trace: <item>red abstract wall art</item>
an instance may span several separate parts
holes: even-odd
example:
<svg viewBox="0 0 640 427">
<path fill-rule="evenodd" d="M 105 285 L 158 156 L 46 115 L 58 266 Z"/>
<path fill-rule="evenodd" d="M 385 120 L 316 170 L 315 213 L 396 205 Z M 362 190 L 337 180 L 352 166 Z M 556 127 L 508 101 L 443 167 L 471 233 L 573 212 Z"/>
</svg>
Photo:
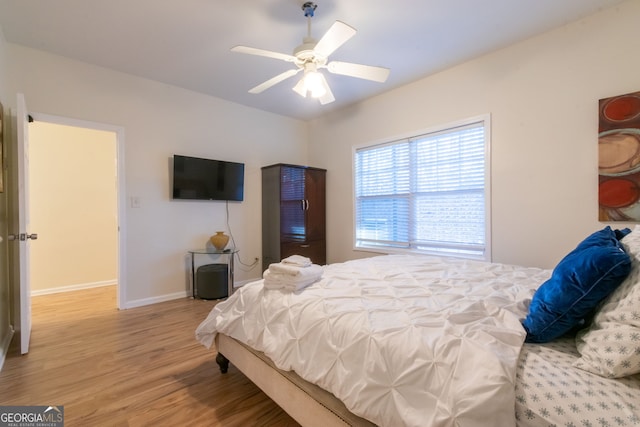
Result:
<svg viewBox="0 0 640 427">
<path fill-rule="evenodd" d="M 598 162 L 599 168 L 599 221 L 640 221 L 640 91 L 599 100 L 599 107 Z"/>
</svg>

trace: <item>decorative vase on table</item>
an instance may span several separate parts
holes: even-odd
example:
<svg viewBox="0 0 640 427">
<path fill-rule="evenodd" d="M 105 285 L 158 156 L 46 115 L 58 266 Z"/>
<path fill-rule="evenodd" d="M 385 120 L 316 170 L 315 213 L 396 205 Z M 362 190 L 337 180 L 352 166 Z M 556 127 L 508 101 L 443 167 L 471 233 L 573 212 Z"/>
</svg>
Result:
<svg viewBox="0 0 640 427">
<path fill-rule="evenodd" d="M 218 250 L 224 250 L 229 240 L 229 236 L 223 233 L 225 232 L 221 231 L 217 231 L 216 234 L 210 237 L 210 241 L 214 247 Z"/>
</svg>

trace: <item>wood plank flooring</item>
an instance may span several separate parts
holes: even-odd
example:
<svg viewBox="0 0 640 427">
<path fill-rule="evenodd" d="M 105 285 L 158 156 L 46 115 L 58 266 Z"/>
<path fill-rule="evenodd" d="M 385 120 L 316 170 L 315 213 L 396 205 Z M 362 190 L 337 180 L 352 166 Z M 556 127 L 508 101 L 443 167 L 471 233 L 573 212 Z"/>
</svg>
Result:
<svg viewBox="0 0 640 427">
<path fill-rule="evenodd" d="M 231 364 L 228 374 L 221 374 L 214 360 L 216 350 L 208 350 L 195 340 L 194 331 L 216 302 L 186 298 L 122 311 L 117 310 L 115 285 L 93 289 L 33 297 L 33 321 L 30 352 L 22 357 L 14 344 L 0 373 L 0 405 L 64 405 L 66 426 L 278 426 L 299 426 L 293 420 Z"/>
</svg>

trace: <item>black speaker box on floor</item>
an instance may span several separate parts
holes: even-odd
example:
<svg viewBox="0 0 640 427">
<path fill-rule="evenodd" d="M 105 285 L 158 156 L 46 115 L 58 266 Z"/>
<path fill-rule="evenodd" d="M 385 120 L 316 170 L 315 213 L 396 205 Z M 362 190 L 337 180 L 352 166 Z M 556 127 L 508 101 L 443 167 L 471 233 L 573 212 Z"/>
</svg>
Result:
<svg viewBox="0 0 640 427">
<path fill-rule="evenodd" d="M 196 282 L 195 284 L 197 297 L 203 299 L 219 299 L 228 297 L 228 264 L 208 264 L 198 267 L 196 274 Z"/>
</svg>

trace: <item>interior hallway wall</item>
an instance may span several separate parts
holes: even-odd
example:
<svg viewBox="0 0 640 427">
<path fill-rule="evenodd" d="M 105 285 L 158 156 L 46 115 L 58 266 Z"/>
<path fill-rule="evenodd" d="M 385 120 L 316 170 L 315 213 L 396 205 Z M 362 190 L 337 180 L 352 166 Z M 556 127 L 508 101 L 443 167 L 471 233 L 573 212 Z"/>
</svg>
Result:
<svg viewBox="0 0 640 427">
<path fill-rule="evenodd" d="M 29 125 L 29 165 L 31 233 L 38 233 L 38 239 L 31 242 L 31 290 L 34 295 L 117 283 L 117 250 L 116 134 L 111 132 L 36 121 Z"/>
</svg>

